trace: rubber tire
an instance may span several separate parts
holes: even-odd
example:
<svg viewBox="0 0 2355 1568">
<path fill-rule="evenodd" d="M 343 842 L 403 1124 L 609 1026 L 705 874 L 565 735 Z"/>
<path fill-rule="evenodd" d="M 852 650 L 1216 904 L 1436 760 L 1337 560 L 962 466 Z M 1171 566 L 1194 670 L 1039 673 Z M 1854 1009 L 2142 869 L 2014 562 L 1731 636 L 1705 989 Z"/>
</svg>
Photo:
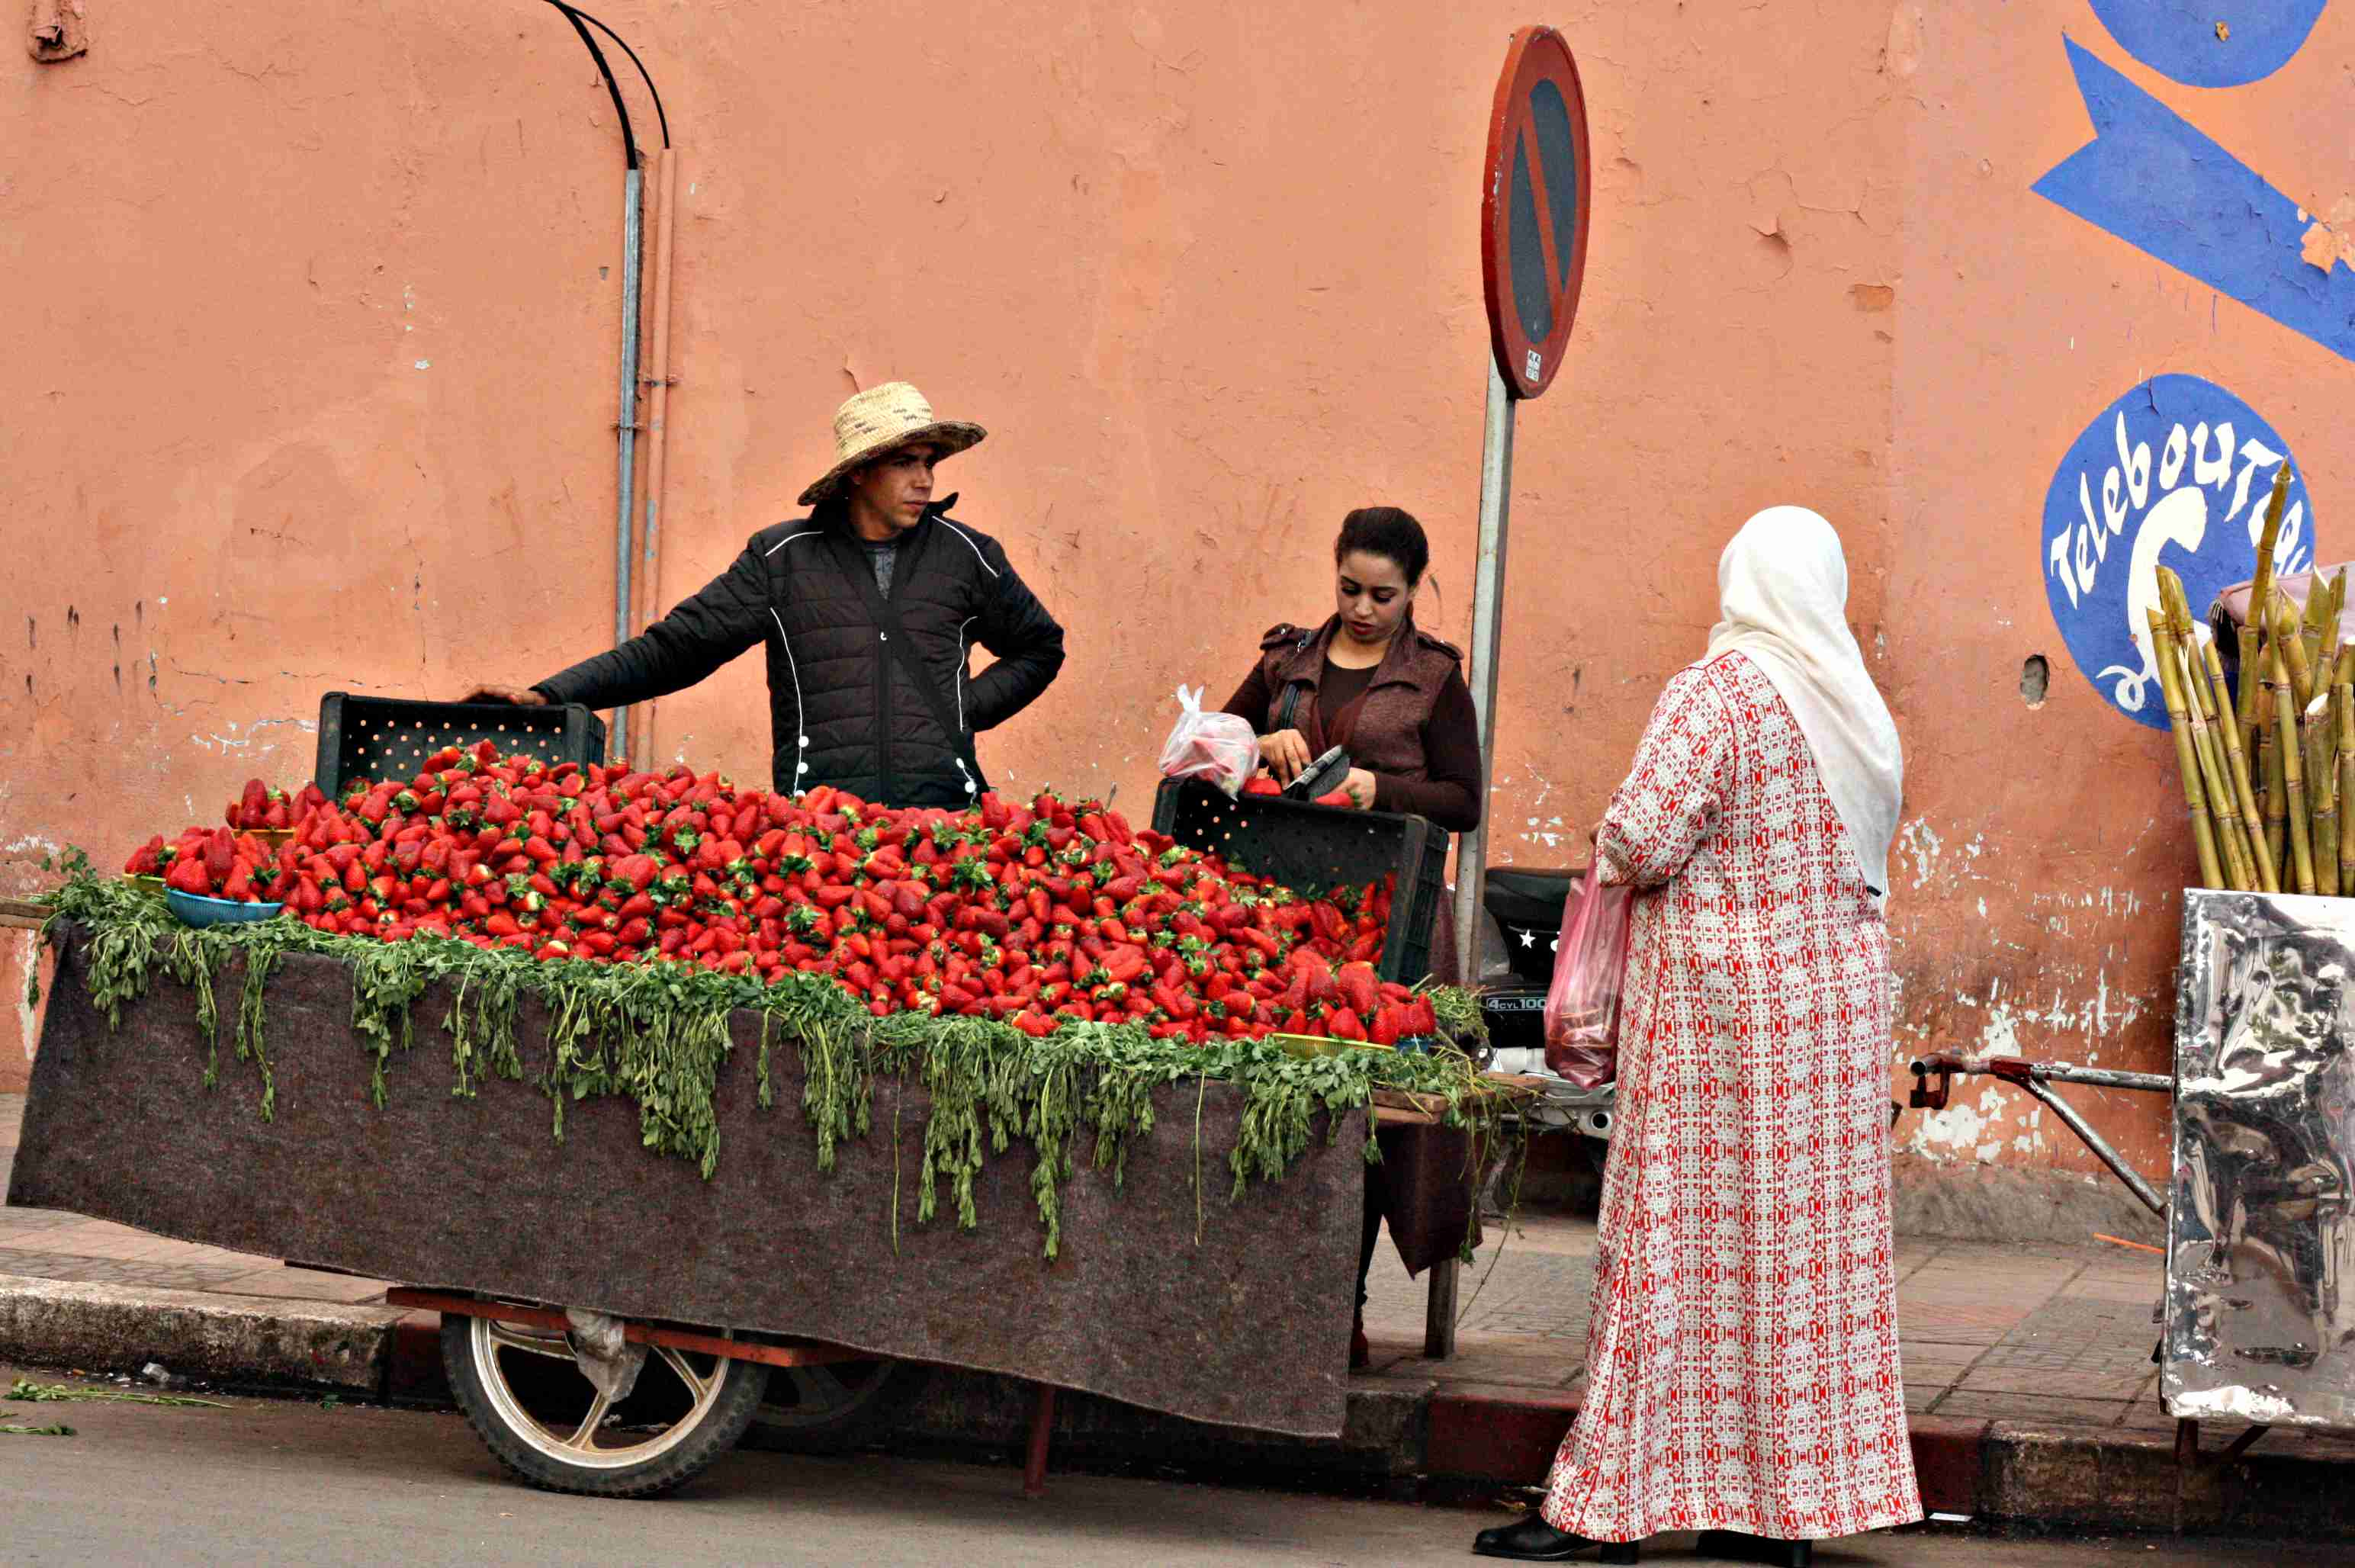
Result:
<svg viewBox="0 0 2355 1568">
<path fill-rule="evenodd" d="M 765 1394 L 770 1369 L 766 1364 L 739 1360 L 725 1360 L 726 1381 L 700 1426 L 677 1446 L 645 1464 L 608 1471 L 568 1465 L 542 1454 L 509 1429 L 497 1414 L 474 1363 L 470 1317 L 444 1314 L 442 1324 L 442 1346 L 446 1376 L 456 1403 L 485 1445 L 516 1477 L 534 1488 L 574 1495 L 637 1499 L 657 1498 L 687 1483 L 738 1445 Z"/>
<path fill-rule="evenodd" d="M 924 1392 L 934 1370 L 925 1362 L 889 1361 L 867 1396 L 831 1419 L 811 1424 L 780 1425 L 762 1421 L 758 1411 L 743 1440 L 746 1446 L 760 1450 L 806 1455 L 836 1455 L 861 1448 L 885 1433 Z M 777 1374 L 779 1381 L 790 1374 L 781 1369 Z"/>
</svg>

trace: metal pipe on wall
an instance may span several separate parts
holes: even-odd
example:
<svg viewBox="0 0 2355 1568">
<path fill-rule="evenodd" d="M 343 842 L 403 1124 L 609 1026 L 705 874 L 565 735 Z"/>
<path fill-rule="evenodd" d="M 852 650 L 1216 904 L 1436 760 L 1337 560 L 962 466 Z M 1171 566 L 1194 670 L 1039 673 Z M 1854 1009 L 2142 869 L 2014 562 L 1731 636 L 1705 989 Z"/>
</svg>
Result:
<svg viewBox="0 0 2355 1568">
<path fill-rule="evenodd" d="M 655 222 L 650 259 L 647 309 L 651 316 L 650 343 L 641 367 L 641 384 L 646 392 L 645 459 L 642 468 L 643 514 L 639 533 L 640 553 L 635 577 L 639 627 L 652 623 L 659 607 L 659 525 L 666 475 L 667 389 L 670 382 L 671 291 L 678 150 L 668 146 L 655 155 Z M 653 766 L 654 703 L 642 704 L 634 739 L 632 760 L 641 770 Z"/>
<path fill-rule="evenodd" d="M 617 645 L 632 635 L 634 541 L 634 446 L 636 414 L 642 231 L 643 175 L 634 166 L 626 171 L 622 292 L 623 301 L 622 351 L 617 422 L 618 470 L 614 640 Z M 629 756 L 628 709 L 623 707 L 609 714 L 609 756 L 619 759 Z"/>
<path fill-rule="evenodd" d="M 1488 379 L 1479 509 L 1479 539 L 1475 581 L 1469 684 L 1478 723 L 1484 807 L 1481 827 L 1459 837 L 1455 877 L 1455 932 L 1459 984 L 1476 983 L 1487 844 L 1490 827 L 1488 803 L 1492 801 L 1495 717 L 1501 639 L 1502 593 L 1507 549 L 1516 400 L 1508 389 L 1492 355 L 1486 355 Z"/>
</svg>

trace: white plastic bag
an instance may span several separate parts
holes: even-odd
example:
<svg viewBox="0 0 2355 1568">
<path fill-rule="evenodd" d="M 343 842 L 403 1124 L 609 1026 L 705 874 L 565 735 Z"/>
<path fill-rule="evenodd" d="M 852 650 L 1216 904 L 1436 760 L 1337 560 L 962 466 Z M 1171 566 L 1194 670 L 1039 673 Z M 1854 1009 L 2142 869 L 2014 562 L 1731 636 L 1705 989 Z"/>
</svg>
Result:
<svg viewBox="0 0 2355 1568">
<path fill-rule="evenodd" d="M 1163 776 L 1174 779 L 1198 778 L 1235 797 L 1261 765 L 1257 733 L 1252 724 L 1241 717 L 1201 709 L 1203 688 L 1180 686 L 1176 692 L 1183 711 L 1167 740 L 1158 763 Z"/>
</svg>

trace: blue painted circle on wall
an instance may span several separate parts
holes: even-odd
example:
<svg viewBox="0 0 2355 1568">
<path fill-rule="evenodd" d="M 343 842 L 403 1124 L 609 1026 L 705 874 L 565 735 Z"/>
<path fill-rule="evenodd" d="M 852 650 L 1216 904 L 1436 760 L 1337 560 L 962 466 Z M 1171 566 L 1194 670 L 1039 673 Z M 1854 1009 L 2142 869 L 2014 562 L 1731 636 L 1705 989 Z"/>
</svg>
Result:
<svg viewBox="0 0 2355 1568">
<path fill-rule="evenodd" d="M 2070 447 L 2047 491 L 2038 557 L 2054 621 L 2078 668 L 2118 711 L 2155 730 L 2169 725 L 2155 664 L 2146 652 L 2145 609 L 2157 603 L 2155 567 L 2162 564 L 2180 574 L 2194 613 L 2203 615 L 2218 591 L 2254 577 L 2257 540 L 2275 470 L 2289 462 L 2292 478 L 2275 556 L 2277 571 L 2301 572 L 2314 562 L 2315 521 L 2301 473 L 2282 437 L 2245 402 L 2223 387 L 2195 377 L 2169 374 L 2134 387 L 2092 421 Z"/>
<path fill-rule="evenodd" d="M 2298 52 L 2323 10 L 2328 0 L 2091 0 L 2092 8 L 2119 44 L 2143 64 L 2178 82 L 2195 87 L 2222 88 L 2243 86 L 2271 75 Z"/>
</svg>

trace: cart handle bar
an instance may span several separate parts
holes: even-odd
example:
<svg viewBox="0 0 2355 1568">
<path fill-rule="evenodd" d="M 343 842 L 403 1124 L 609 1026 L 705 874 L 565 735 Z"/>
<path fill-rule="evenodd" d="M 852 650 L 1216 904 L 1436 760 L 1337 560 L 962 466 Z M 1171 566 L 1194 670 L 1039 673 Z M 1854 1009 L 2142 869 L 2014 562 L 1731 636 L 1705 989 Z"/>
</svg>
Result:
<svg viewBox="0 0 2355 1568">
<path fill-rule="evenodd" d="M 2174 1075 L 2078 1066 L 2065 1061 L 2038 1061 L 2014 1056 L 1993 1056 L 1974 1061 L 1943 1051 L 1912 1061 L 1910 1070 L 1918 1077 L 1937 1074 L 1988 1075 L 2023 1087 L 2032 1082 L 2075 1083 L 2096 1087 L 2172 1093 L 2176 1084 Z"/>
<path fill-rule="evenodd" d="M 2064 1062 L 2038 1062 L 2017 1057 L 1989 1057 L 1975 1063 L 1944 1052 L 1911 1062 L 1916 1082 L 1909 1101 L 1913 1107 L 1943 1112 L 1947 1107 L 1954 1074 L 1987 1075 L 2016 1085 L 2052 1110 L 2064 1125 L 2114 1173 L 2146 1207 L 2164 1220 L 2167 1214 L 2166 1200 L 2083 1117 L 2049 1085 L 2053 1083 L 2171 1093 L 2175 1086 L 2172 1076 L 2074 1066 Z"/>
</svg>

